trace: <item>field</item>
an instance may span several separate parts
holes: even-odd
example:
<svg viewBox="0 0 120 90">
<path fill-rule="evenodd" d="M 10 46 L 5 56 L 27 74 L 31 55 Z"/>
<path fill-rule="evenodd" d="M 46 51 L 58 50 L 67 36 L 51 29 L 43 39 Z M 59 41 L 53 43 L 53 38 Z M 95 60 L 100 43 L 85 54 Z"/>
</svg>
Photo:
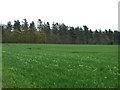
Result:
<svg viewBox="0 0 120 90">
<path fill-rule="evenodd" d="M 2 52 L 3 80 L 3 87 L 6 88 L 117 88 L 118 86 L 118 46 L 116 45 L 73 45 L 53 44 L 3 44 Z"/>
<path fill-rule="evenodd" d="M 2 87 L 2 44 L 0 44 L 0 90 Z"/>
</svg>

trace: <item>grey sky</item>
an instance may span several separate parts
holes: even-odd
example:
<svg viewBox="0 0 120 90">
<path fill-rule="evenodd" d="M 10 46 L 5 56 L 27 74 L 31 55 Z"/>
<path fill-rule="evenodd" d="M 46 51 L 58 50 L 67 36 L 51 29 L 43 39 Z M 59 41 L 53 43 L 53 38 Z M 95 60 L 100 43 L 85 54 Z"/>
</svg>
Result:
<svg viewBox="0 0 120 90">
<path fill-rule="evenodd" d="M 41 19 L 46 22 L 49 21 L 52 25 L 52 22 L 55 22 L 64 23 L 69 26 L 81 26 L 86 25 L 93 30 L 98 29 L 103 29 L 101 30 L 108 29 L 117 30 L 118 28 L 118 1 L 120 0 L 0 0 L 1 5 L 0 6 L 0 12 L 1 10 L 0 18 L 3 24 L 5 24 L 9 21 L 13 21 L 19 19 L 21 22 L 25 17 L 30 23 L 33 19 L 33 21 L 37 22 L 37 19 Z"/>
</svg>

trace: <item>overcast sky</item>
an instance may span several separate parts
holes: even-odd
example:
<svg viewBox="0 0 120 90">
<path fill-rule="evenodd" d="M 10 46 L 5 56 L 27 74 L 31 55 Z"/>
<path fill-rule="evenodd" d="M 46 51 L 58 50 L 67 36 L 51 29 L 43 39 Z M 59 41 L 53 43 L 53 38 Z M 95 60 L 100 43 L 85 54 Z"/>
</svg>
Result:
<svg viewBox="0 0 120 90">
<path fill-rule="evenodd" d="M 13 21 L 19 19 L 21 22 L 25 17 L 29 22 L 33 21 L 37 22 L 38 19 L 42 19 L 41 20 L 46 22 L 49 21 L 51 25 L 52 23 L 53 22 L 64 23 L 69 26 L 80 26 L 87 25 L 90 29 L 94 30 L 97 29 L 101 29 L 103 30 L 108 29 L 117 30 L 118 28 L 118 1 L 120 0 L 0 0 L 0 12 L 1 10 L 0 17 L 0 21 L 4 24 L 5 24 L 9 21 Z"/>
</svg>

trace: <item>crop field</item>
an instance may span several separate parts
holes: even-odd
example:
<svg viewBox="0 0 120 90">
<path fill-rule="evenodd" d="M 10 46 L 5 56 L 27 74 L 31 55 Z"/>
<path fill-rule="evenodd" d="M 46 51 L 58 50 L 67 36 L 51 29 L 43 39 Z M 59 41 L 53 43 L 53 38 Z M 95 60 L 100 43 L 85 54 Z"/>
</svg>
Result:
<svg viewBox="0 0 120 90">
<path fill-rule="evenodd" d="M 3 88 L 117 88 L 118 86 L 118 74 L 119 76 L 118 69 L 118 46 L 116 45 L 75 45 L 55 44 L 3 44 L 2 51 L 2 80 Z"/>
</svg>

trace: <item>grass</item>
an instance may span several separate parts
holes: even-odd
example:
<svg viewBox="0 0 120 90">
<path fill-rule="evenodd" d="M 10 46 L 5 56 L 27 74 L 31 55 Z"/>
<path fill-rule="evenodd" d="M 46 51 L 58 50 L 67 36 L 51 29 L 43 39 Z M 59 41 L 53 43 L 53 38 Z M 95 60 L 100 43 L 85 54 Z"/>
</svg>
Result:
<svg viewBox="0 0 120 90">
<path fill-rule="evenodd" d="M 3 65 L 2 63 L 3 69 L 3 87 L 6 88 L 117 88 L 118 86 L 118 46 L 116 45 L 73 45 L 53 44 L 3 44 L 3 48 L 2 52 L 3 56 L 2 55 L 3 61 Z"/>
<path fill-rule="evenodd" d="M 2 44 L 0 42 L 0 89 L 2 89 Z"/>
</svg>

